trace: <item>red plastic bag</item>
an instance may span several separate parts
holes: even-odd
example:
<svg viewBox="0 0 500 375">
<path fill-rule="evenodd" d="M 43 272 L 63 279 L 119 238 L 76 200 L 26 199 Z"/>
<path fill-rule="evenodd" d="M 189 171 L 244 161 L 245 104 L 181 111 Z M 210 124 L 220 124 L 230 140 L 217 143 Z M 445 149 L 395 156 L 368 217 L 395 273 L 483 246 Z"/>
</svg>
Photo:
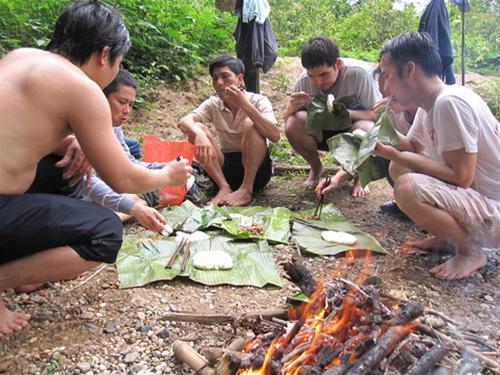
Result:
<svg viewBox="0 0 500 375">
<path fill-rule="evenodd" d="M 194 145 L 186 141 L 182 142 L 169 141 L 165 141 L 155 136 L 146 135 L 143 142 L 144 154 L 144 161 L 149 162 L 168 162 L 176 159 L 177 156 L 181 156 L 187 159 L 191 165 L 194 157 L 195 151 Z M 160 205 L 161 207 L 181 204 L 184 199 L 186 192 L 185 184 L 181 186 L 165 186 L 161 189 L 160 196 Z"/>
</svg>

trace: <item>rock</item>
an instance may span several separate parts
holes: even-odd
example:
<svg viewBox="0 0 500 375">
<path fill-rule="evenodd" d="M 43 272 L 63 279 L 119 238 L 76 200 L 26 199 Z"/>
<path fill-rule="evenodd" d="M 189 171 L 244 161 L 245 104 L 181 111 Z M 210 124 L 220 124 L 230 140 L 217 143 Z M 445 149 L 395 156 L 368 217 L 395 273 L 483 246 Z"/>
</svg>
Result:
<svg viewBox="0 0 500 375">
<path fill-rule="evenodd" d="M 82 313 L 80 317 L 82 318 L 80 319 L 88 320 L 92 319 L 94 317 L 94 313 L 89 311 L 86 311 Z"/>
<path fill-rule="evenodd" d="M 494 302 L 494 298 L 490 295 L 484 295 L 483 299 L 484 298 L 487 302 Z"/>
<path fill-rule="evenodd" d="M 133 351 L 126 354 L 124 360 L 125 363 L 131 363 L 136 362 L 140 355 L 137 351 Z"/>
<path fill-rule="evenodd" d="M 79 362 L 77 365 L 77 367 L 81 372 L 85 374 L 90 371 L 91 367 L 90 363 L 86 362 Z"/>
<path fill-rule="evenodd" d="M 118 330 L 117 327 L 116 321 L 114 319 L 110 321 L 106 324 L 106 325 L 103 331 L 105 332 L 103 333 L 114 333 Z"/>
</svg>

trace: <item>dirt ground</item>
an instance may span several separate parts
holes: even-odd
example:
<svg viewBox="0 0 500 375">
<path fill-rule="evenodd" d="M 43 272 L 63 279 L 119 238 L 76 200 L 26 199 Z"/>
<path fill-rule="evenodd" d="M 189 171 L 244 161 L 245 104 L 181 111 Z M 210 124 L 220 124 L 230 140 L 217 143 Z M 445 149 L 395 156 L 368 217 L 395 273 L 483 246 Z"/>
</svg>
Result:
<svg viewBox="0 0 500 375">
<path fill-rule="evenodd" d="M 223 286 L 209 287 L 179 278 L 169 282 L 159 282 L 140 288 L 119 290 L 114 266 L 100 268 L 89 281 L 85 276 L 66 282 L 58 282 L 31 294 L 19 294 L 9 291 L 3 296 L 9 308 L 29 312 L 33 317 L 28 328 L 7 338 L 0 339 L 0 373 L 13 374 L 29 373 L 88 374 L 190 374 L 194 372 L 173 358 L 172 342 L 182 339 L 198 351 L 208 347 L 226 347 L 233 338 L 257 333 L 256 328 L 238 324 L 208 324 L 167 321 L 164 316 L 171 312 L 210 313 L 234 317 L 275 307 L 284 308 L 287 298 L 298 289 L 285 279 L 283 288 L 270 287 L 260 288 Z M 391 188 L 384 180 L 370 184 L 372 195 L 366 198 L 351 198 L 349 183 L 328 197 L 327 201 L 335 204 L 351 222 L 377 239 L 388 252 L 386 256 L 373 256 L 370 271 L 382 278 L 384 289 L 392 294 L 417 300 L 457 321 L 462 329 L 467 329 L 495 343 L 497 354 L 500 335 L 498 302 L 500 298 L 498 265 L 499 261 L 498 249 L 487 251 L 488 265 L 464 281 L 443 281 L 435 278 L 426 270 L 444 260 L 441 254 L 403 250 L 400 245 L 406 240 L 426 238 L 427 234 L 410 222 L 380 212 L 378 206 L 391 198 Z M 176 123 L 180 116 L 187 113 L 212 92 L 207 78 L 160 88 L 151 107 L 138 111 L 131 122 L 135 127 L 128 132 L 140 138 L 144 134 L 155 134 L 167 139 L 181 139 Z M 302 188 L 304 174 L 283 173 L 273 177 L 269 186 L 255 197 L 254 205 L 283 206 L 296 210 L 313 207 L 316 201 L 313 193 Z M 298 59 L 279 59 L 273 70 L 263 78 L 261 89 L 271 100 L 280 119 L 286 102 L 286 94 L 301 68 Z M 282 263 L 299 256 L 317 278 L 328 278 L 344 257 L 310 257 L 300 255 L 293 246 L 277 245 L 273 250 L 280 274 L 284 275 Z M 362 259 L 356 259 L 342 276 L 353 281 L 360 272 Z M 138 231 L 137 224 L 126 224 L 125 232 Z M 481 80 L 481 76 L 474 76 L 474 81 Z"/>
</svg>

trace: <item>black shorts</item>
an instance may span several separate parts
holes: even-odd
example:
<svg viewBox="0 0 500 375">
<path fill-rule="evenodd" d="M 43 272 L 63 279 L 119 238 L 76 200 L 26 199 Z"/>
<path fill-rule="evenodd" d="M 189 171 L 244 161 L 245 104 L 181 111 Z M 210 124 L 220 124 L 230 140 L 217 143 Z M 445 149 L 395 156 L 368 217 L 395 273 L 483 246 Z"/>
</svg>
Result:
<svg viewBox="0 0 500 375">
<path fill-rule="evenodd" d="M 122 225 L 117 215 L 110 210 L 93 203 L 65 196 L 53 194 L 46 194 L 43 190 L 52 190 L 55 182 L 51 179 L 51 183 L 44 187 L 40 180 L 35 181 L 26 194 L 16 195 L 0 195 L 0 264 L 24 257 L 42 251 L 61 246 L 71 246 L 83 259 L 110 263 L 114 262 L 122 242 Z M 43 172 L 40 177 L 47 177 Z M 61 178 L 61 185 L 66 184 Z"/>
<path fill-rule="evenodd" d="M 328 139 L 336 135 L 347 132 L 344 130 L 345 131 L 327 130 L 323 130 L 322 133 L 322 141 L 318 143 L 317 149 L 324 151 L 329 151 L 329 148 L 327 142 Z"/>
<path fill-rule="evenodd" d="M 222 170 L 225 177 L 232 190 L 237 190 L 243 181 L 244 171 L 241 152 L 233 152 L 229 153 L 224 153 L 224 164 Z M 264 158 L 257 172 L 252 191 L 257 192 L 263 189 L 271 179 L 272 175 L 272 163 L 268 149 Z"/>
</svg>

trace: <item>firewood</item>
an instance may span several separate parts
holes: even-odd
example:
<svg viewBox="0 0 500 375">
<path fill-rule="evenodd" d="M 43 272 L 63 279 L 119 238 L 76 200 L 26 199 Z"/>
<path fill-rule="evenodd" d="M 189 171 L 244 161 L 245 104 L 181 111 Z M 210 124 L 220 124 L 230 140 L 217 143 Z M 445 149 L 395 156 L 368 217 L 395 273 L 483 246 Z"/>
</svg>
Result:
<svg viewBox="0 0 500 375">
<path fill-rule="evenodd" d="M 385 323 L 391 325 L 403 325 L 408 323 L 414 320 L 423 314 L 424 310 L 422 306 L 418 302 L 414 301 L 410 301 L 403 304 L 399 311 L 397 312 L 395 317 Z"/>
<path fill-rule="evenodd" d="M 436 345 L 425 353 L 424 355 L 407 370 L 406 375 L 425 375 L 431 372 L 435 365 L 443 359 L 449 351 L 449 346 L 445 344 L 446 345 Z"/>
<path fill-rule="evenodd" d="M 233 323 L 239 319 L 250 319 L 254 320 L 260 318 L 269 320 L 274 317 L 281 318 L 287 318 L 287 312 L 285 309 L 277 308 L 272 308 L 266 310 L 247 313 L 238 317 L 234 316 L 218 314 L 190 313 L 186 312 L 170 312 L 164 315 L 160 320 L 193 322 L 204 323 Z"/>
<path fill-rule="evenodd" d="M 400 326 L 394 326 L 389 328 L 374 347 L 367 352 L 347 371 L 346 375 L 358 375 L 369 374 L 386 356 L 392 352 L 399 342 L 403 340 L 410 332 L 408 329 Z"/>
<path fill-rule="evenodd" d="M 292 282 L 296 285 L 309 297 L 316 291 L 317 287 L 317 283 L 312 274 L 306 267 L 299 263 L 300 262 L 294 261 L 296 262 L 288 262 L 284 264 L 284 269 L 286 273 L 289 277 Z"/>
<path fill-rule="evenodd" d="M 215 370 L 208 366 L 208 362 L 206 359 L 184 342 L 177 340 L 173 344 L 173 351 L 176 358 L 180 361 L 186 364 L 194 370 L 195 370 L 197 374 L 204 375 L 215 375 Z"/>
</svg>

